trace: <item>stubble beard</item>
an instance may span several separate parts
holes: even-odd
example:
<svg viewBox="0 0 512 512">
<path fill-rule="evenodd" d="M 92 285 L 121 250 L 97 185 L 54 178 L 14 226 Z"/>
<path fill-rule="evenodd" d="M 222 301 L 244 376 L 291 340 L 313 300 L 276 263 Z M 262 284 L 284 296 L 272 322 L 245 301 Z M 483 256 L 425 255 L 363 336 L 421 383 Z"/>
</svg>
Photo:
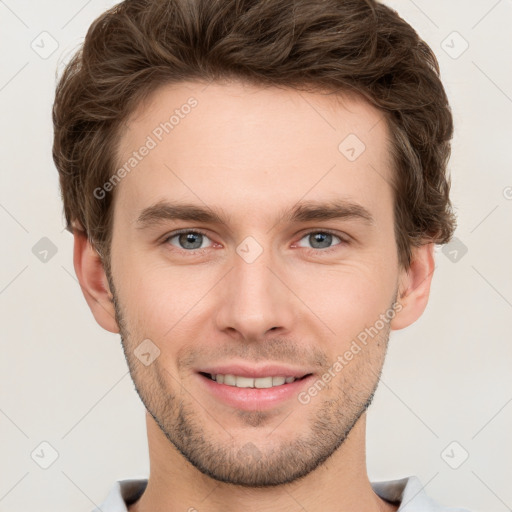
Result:
<svg viewBox="0 0 512 512">
<path fill-rule="evenodd" d="M 152 363 L 152 371 L 148 371 L 149 367 L 143 368 L 133 351 L 138 342 L 132 338 L 110 276 L 111 290 L 124 353 L 136 391 L 147 410 L 168 440 L 186 460 L 202 473 L 218 481 L 240 486 L 254 488 L 277 486 L 300 480 L 320 466 L 339 449 L 372 401 L 379 382 L 390 333 L 389 324 L 372 343 L 384 344 L 376 363 L 359 363 L 364 371 L 371 371 L 374 375 L 373 382 L 365 387 L 358 387 L 357 379 L 349 381 L 343 377 L 344 368 L 330 383 L 338 389 L 335 398 L 322 399 L 321 394 L 330 392 L 324 389 L 309 405 L 299 404 L 287 418 L 278 420 L 289 427 L 289 422 L 296 422 L 299 434 L 295 439 L 263 444 L 252 442 L 254 429 L 271 421 L 271 413 L 263 411 L 236 411 L 237 424 L 242 422 L 249 428 L 246 439 L 238 440 L 230 435 L 225 417 L 222 424 L 206 412 L 204 421 L 196 410 L 201 405 L 181 386 L 180 399 L 166 382 L 176 382 L 175 378 L 164 379 L 161 370 L 156 361 Z M 217 426 L 226 441 L 222 443 L 208 432 Z M 275 440 L 279 434 L 279 424 L 272 433 Z M 303 412 L 309 409 L 311 413 L 307 415 Z M 357 368 L 352 374 L 358 375 Z"/>
</svg>

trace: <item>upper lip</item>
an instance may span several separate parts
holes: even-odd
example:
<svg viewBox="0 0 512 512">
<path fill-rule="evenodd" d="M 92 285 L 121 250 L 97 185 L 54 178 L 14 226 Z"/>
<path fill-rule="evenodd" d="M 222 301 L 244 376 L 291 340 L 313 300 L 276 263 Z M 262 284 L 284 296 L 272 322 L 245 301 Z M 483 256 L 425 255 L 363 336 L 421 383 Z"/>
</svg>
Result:
<svg viewBox="0 0 512 512">
<path fill-rule="evenodd" d="M 220 374 L 224 375 L 228 374 L 250 378 L 259 378 L 271 376 L 279 376 L 300 378 L 313 372 L 295 367 L 272 364 L 268 364 L 257 367 L 252 367 L 240 364 L 232 364 L 228 365 L 221 365 L 202 368 L 197 371 L 200 373 L 206 373 L 214 375 Z"/>
</svg>

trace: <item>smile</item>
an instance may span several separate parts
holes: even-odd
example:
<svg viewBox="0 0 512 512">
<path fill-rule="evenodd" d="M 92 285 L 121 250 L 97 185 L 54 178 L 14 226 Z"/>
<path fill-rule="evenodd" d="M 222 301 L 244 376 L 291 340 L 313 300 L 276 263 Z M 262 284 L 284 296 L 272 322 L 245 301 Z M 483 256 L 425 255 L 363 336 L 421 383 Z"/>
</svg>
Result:
<svg viewBox="0 0 512 512">
<path fill-rule="evenodd" d="M 270 388 L 292 383 L 296 380 L 300 380 L 302 378 L 279 376 L 270 376 L 257 378 L 253 378 L 228 374 L 206 374 L 206 376 L 220 384 L 223 384 L 229 386 L 243 388 Z"/>
</svg>

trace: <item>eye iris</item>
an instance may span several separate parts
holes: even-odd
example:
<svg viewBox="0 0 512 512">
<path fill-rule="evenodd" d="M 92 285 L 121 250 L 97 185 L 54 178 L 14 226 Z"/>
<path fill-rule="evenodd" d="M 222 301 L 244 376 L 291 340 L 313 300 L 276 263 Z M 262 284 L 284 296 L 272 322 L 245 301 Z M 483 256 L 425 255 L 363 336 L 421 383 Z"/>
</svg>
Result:
<svg viewBox="0 0 512 512">
<path fill-rule="evenodd" d="M 202 234 L 198 233 L 188 232 L 190 233 L 184 233 L 179 235 L 179 241 L 181 245 L 185 248 L 190 249 L 196 249 L 201 247 L 202 241 Z M 191 247 L 186 245 L 190 243 L 194 246 Z"/>
<path fill-rule="evenodd" d="M 328 248 L 332 242 L 332 235 L 328 233 L 323 233 L 319 232 L 321 233 L 317 233 L 310 235 L 310 241 L 312 242 L 312 246 L 315 248 Z M 320 244 L 324 243 L 324 246 L 320 247 L 316 247 L 315 244 L 320 241 Z"/>
</svg>

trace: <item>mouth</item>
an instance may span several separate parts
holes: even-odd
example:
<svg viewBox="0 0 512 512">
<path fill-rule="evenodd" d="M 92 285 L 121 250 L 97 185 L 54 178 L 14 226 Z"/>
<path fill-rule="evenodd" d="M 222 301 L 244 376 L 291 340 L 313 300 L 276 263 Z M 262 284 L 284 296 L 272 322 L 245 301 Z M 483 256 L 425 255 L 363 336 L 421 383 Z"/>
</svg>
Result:
<svg viewBox="0 0 512 512">
<path fill-rule="evenodd" d="M 265 368 L 254 369 L 241 365 L 229 365 L 231 366 L 205 368 L 195 371 L 199 381 L 199 389 L 218 402 L 233 409 L 251 411 L 267 411 L 286 406 L 292 407 L 295 402 L 297 407 L 299 393 L 312 384 L 315 378 L 313 373 L 309 373 L 304 369 L 296 369 L 289 367 L 269 365 Z"/>
<path fill-rule="evenodd" d="M 213 374 L 205 372 L 199 372 L 199 374 L 219 384 L 223 384 L 227 386 L 242 388 L 248 388 L 265 389 L 286 386 L 293 383 L 293 382 L 302 380 L 312 375 L 311 372 L 300 377 L 280 375 L 259 377 L 255 378 L 230 374 Z"/>
</svg>

